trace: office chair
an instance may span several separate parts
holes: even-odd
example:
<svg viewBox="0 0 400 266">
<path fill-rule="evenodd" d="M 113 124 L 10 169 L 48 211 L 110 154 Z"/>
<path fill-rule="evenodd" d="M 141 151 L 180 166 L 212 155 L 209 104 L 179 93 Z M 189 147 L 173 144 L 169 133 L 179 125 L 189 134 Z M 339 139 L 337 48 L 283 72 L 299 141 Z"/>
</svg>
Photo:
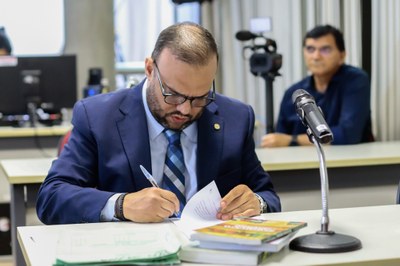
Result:
<svg viewBox="0 0 400 266">
<path fill-rule="evenodd" d="M 69 130 L 65 135 L 61 137 L 59 141 L 58 146 L 57 156 L 59 156 L 65 145 L 68 141 L 71 133 L 71 130 Z"/>
</svg>

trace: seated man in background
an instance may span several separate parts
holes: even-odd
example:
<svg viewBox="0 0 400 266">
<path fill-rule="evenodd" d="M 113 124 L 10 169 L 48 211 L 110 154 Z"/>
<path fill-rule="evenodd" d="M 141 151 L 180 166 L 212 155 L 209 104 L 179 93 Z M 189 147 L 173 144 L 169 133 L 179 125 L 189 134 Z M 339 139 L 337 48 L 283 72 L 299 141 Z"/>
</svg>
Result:
<svg viewBox="0 0 400 266">
<path fill-rule="evenodd" d="M 298 89 L 304 89 L 315 98 L 316 103 L 322 110 L 327 123 L 332 131 L 334 139 L 331 144 L 342 145 L 373 141 L 370 112 L 370 83 L 368 75 L 361 69 L 344 64 L 346 54 L 343 36 L 339 30 L 329 25 L 316 27 L 307 33 L 303 41 L 303 50 L 305 62 L 311 74 L 299 82 L 293 85 L 286 91 L 282 100 L 275 133 L 270 133 L 263 136 L 261 142 L 261 147 L 274 147 L 304 145 L 312 145 L 306 133 L 306 128 L 302 123 L 297 114 L 292 99 L 292 93 Z"/>
<path fill-rule="evenodd" d="M 0 56 L 2 56 L 11 55 L 12 49 L 12 47 L 8 37 L 5 31 L 5 29 L 4 27 L 0 27 Z"/>
<path fill-rule="evenodd" d="M 53 164 L 39 191 L 37 201 L 37 215 L 44 224 L 52 224 L 128 220 L 138 222 L 160 222 L 181 210 L 185 203 L 198 191 L 214 180 L 222 197 L 216 219 L 226 220 L 236 216 L 253 216 L 265 212 L 275 212 L 281 209 L 279 198 L 275 192 L 269 175 L 264 171 L 256 154 L 253 136 L 255 116 L 250 106 L 216 93 L 214 81 L 218 65 L 218 53 L 215 41 L 210 32 L 196 24 L 187 22 L 170 26 L 160 33 L 151 57 L 145 58 L 145 80 L 135 87 L 86 98 L 76 103 L 73 114 L 71 136 L 57 160 Z M 141 171 L 141 164 L 153 174 L 155 181 L 151 184 Z"/>
</svg>

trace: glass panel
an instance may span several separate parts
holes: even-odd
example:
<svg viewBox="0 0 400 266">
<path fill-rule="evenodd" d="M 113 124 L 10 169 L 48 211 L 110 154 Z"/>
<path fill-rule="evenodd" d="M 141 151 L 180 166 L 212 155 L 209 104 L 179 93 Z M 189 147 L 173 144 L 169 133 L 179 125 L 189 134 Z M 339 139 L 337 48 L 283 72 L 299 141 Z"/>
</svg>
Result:
<svg viewBox="0 0 400 266">
<path fill-rule="evenodd" d="M 33 1 L 23 0 L 2 0 L 0 11 L 0 26 L 4 26 L 9 37 L 13 48 L 13 55 L 27 55 L 56 54 L 61 53 L 64 45 L 65 36 L 64 32 L 64 4 L 63 0 L 37 0 Z"/>
</svg>

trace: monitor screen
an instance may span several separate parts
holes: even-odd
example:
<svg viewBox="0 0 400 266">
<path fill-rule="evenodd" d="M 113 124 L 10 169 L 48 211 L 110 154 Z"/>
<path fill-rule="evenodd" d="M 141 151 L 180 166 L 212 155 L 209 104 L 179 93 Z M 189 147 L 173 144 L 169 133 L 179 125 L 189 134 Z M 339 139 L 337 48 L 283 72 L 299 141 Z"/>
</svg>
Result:
<svg viewBox="0 0 400 266">
<path fill-rule="evenodd" d="M 3 120 L 10 120 L 10 117 L 25 115 L 30 113 L 29 106 L 39 109 L 45 113 L 52 114 L 60 113 L 62 108 L 72 108 L 77 99 L 77 86 L 76 59 L 76 55 L 64 55 L 60 56 L 48 56 L 20 57 L 14 58 L 16 64 L 4 64 L 0 66 L 0 114 Z"/>
</svg>

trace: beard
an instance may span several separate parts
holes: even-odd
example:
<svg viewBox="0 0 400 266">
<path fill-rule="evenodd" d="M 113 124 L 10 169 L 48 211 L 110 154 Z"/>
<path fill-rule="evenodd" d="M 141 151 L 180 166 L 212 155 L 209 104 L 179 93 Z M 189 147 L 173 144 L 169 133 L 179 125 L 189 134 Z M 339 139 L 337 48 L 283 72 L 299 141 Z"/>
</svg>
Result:
<svg viewBox="0 0 400 266">
<path fill-rule="evenodd" d="M 159 123 L 164 127 L 170 129 L 179 131 L 184 129 L 190 125 L 194 122 L 199 119 L 204 110 L 204 106 L 201 111 L 194 115 L 189 114 L 185 115 L 180 112 L 176 110 L 168 113 L 163 110 L 159 102 L 155 93 L 156 89 L 153 84 L 149 84 L 146 97 L 150 111 L 155 119 Z M 180 124 L 173 124 L 169 122 L 168 118 L 173 116 L 178 116 L 186 119 L 186 121 Z"/>
</svg>

